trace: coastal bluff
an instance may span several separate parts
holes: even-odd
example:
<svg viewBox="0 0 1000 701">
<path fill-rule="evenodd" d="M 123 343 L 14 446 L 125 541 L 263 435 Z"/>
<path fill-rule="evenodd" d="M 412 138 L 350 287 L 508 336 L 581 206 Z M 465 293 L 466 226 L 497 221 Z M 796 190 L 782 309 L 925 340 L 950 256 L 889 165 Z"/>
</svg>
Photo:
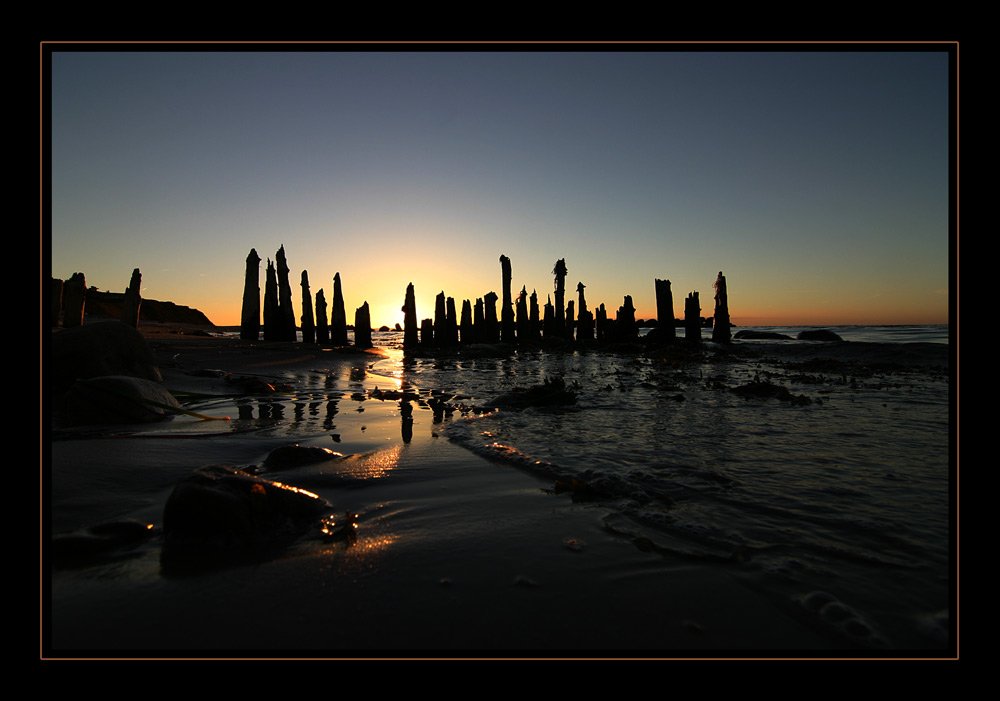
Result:
<svg viewBox="0 0 1000 701">
<path fill-rule="evenodd" d="M 146 321 L 214 326 L 204 313 L 196 309 L 166 301 L 161 301 L 149 299 L 142 299 L 139 317 L 140 321 Z M 126 294 L 100 291 L 89 289 L 86 295 L 86 303 L 85 316 L 90 317 L 108 317 L 121 318 L 123 313 Z"/>
</svg>

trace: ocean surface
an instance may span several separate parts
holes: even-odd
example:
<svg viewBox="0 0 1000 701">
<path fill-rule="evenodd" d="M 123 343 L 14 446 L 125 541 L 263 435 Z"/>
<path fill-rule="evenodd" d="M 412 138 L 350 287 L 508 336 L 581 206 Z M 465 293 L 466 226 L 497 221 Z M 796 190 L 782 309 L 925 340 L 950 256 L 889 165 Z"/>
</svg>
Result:
<svg viewBox="0 0 1000 701">
<path fill-rule="evenodd" d="M 359 368 L 324 368 L 278 377 L 286 393 L 256 400 L 208 400 L 188 406 L 203 413 L 232 416 L 230 423 L 175 420 L 149 431 L 229 432 L 325 446 L 348 455 L 383 450 L 432 435 L 455 443 L 469 452 L 539 477 L 600 513 L 604 528 L 641 547 L 694 567 L 723 568 L 768 601 L 813 619 L 834 649 L 879 650 L 945 650 L 950 642 L 955 488 L 951 372 L 941 367 L 866 366 L 777 356 L 748 360 L 731 356 L 707 342 L 701 356 L 543 350 L 404 358 L 401 332 L 373 332 L 373 340 L 386 354 Z M 948 326 L 826 326 L 847 341 L 896 346 L 950 343 Z M 496 396 L 555 380 L 576 394 L 573 404 L 487 411 Z M 735 390 L 764 383 L 788 389 L 785 398 L 746 396 Z M 753 327 L 794 336 L 806 327 Z M 765 343 L 794 346 L 812 342 L 790 340 Z"/>
<path fill-rule="evenodd" d="M 762 595 L 808 609 L 836 644 L 865 649 L 942 647 L 949 640 L 951 529 L 954 484 L 949 371 L 935 368 L 865 370 L 813 362 L 735 362 L 723 354 L 706 353 L 707 362 L 580 351 L 567 354 L 536 351 L 505 358 L 390 359 L 372 369 L 426 396 L 437 396 L 455 411 L 437 416 L 440 433 L 477 454 L 553 479 L 555 486 L 609 510 L 604 526 L 668 557 L 731 568 Z M 484 399 L 560 377 L 577 396 L 574 405 L 480 412 L 473 408 Z M 948 326 L 840 326 L 828 327 L 846 341 L 884 344 L 949 343 Z M 756 380 L 783 386 L 800 402 L 744 397 L 731 390 Z M 400 334 L 382 333 L 376 342 L 396 350 Z M 755 327 L 795 337 L 804 327 Z"/>
</svg>

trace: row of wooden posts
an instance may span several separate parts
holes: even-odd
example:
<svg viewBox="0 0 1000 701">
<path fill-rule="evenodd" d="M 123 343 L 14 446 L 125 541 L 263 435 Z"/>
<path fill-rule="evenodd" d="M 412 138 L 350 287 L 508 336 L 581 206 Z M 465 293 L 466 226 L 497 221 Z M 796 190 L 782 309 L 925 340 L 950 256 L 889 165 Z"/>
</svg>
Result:
<svg viewBox="0 0 1000 701">
<path fill-rule="evenodd" d="M 58 326 L 61 318 L 63 327 L 70 328 L 82 325 L 86 307 L 87 287 L 84 272 L 75 272 L 70 278 L 64 281 L 56 278 L 51 279 L 51 296 L 50 321 L 52 326 Z M 122 308 L 120 320 L 133 328 L 138 328 L 141 303 L 141 273 L 137 267 L 132 274 L 129 285 L 122 298 Z"/>
<path fill-rule="evenodd" d="M 555 279 L 555 303 L 550 298 L 541 310 L 536 291 L 529 296 L 524 286 L 514 301 L 511 290 L 511 263 L 508 257 L 500 255 L 503 295 L 499 319 L 496 310 L 497 295 L 492 290 L 473 304 L 467 299 L 462 302 L 461 316 L 457 316 L 455 300 L 441 292 L 436 296 L 434 317 L 424 319 L 418 324 L 413 283 L 407 285 L 402 311 L 404 315 L 404 348 L 453 346 L 472 343 L 527 343 L 553 339 L 606 342 L 629 342 L 639 337 L 631 295 L 626 295 L 614 318 L 610 319 L 603 303 L 592 313 L 586 304 L 583 282 L 577 284 L 578 301 L 566 300 L 565 282 L 568 271 L 564 259 L 557 260 L 553 272 Z M 259 255 L 252 248 L 247 258 L 241 324 L 241 339 L 259 340 L 261 330 L 266 341 L 297 341 L 296 328 L 286 256 L 282 244 L 273 261 L 267 259 L 262 328 L 259 281 Z M 339 272 L 334 275 L 332 308 L 329 313 L 323 290 L 318 290 L 313 303 L 307 272 L 303 269 L 300 326 L 303 342 L 343 346 L 349 344 L 347 319 Z M 655 279 L 655 288 L 658 326 L 648 337 L 664 343 L 676 340 L 672 293 L 669 280 Z M 731 340 L 726 279 L 720 271 L 715 283 L 715 311 L 712 340 L 723 344 Z M 699 293 L 695 290 L 686 297 L 683 324 L 686 342 L 700 342 L 702 323 Z M 367 300 L 354 314 L 355 347 L 372 347 L 370 311 Z"/>
</svg>

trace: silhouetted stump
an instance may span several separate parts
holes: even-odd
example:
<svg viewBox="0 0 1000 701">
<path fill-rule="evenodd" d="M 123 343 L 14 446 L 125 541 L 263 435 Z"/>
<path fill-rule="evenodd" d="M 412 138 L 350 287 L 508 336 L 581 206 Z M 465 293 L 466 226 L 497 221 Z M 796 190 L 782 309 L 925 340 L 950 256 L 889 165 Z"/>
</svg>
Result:
<svg viewBox="0 0 1000 701">
<path fill-rule="evenodd" d="M 502 342 L 507 343 L 514 343 L 515 339 L 515 321 L 511 289 L 511 263 L 509 258 L 502 254 L 499 259 L 502 267 L 502 289 L 503 297 L 501 309 L 501 332 L 500 337 Z"/>
<path fill-rule="evenodd" d="M 296 341 L 296 332 L 295 315 L 293 307 L 289 277 L 290 270 L 287 263 L 283 244 L 276 253 L 276 265 L 278 288 L 278 314 L 279 340 L 292 342 Z"/>
<path fill-rule="evenodd" d="M 83 273 L 75 272 L 63 285 L 63 327 L 68 328 L 81 326 L 85 312 L 86 294 L 86 281 Z"/>
<path fill-rule="evenodd" d="M 476 343 L 486 343 L 486 324 L 483 298 L 477 298 L 474 306 L 473 319 L 473 335 L 472 340 Z"/>
<path fill-rule="evenodd" d="M 434 343 L 434 328 L 432 319 L 422 319 L 420 333 L 420 341 L 422 346 L 427 347 L 433 347 Z"/>
<path fill-rule="evenodd" d="M 542 325 L 543 323 L 543 338 L 550 339 L 556 335 L 555 320 L 555 310 L 551 301 L 551 297 L 547 295 L 547 301 L 544 307 Z"/>
<path fill-rule="evenodd" d="M 259 337 L 261 320 L 259 276 L 259 264 L 261 260 L 255 249 L 251 248 L 246 260 L 245 281 L 241 315 L 241 326 L 240 339 L 249 340 L 257 341 Z"/>
<path fill-rule="evenodd" d="M 317 291 L 315 300 L 316 316 L 316 342 L 322 344 L 328 344 L 330 340 L 329 327 L 327 313 L 327 303 L 325 299 L 325 294 L 322 288 Z"/>
<path fill-rule="evenodd" d="M 331 314 L 330 333 L 331 343 L 336 346 L 344 346 L 348 344 L 347 322 L 346 317 L 345 304 L 342 289 L 340 274 L 336 272 L 333 281 L 333 302 Z"/>
<path fill-rule="evenodd" d="M 268 341 L 274 341 L 280 338 L 278 327 L 278 290 L 276 272 L 272 261 L 268 259 L 266 268 L 263 318 L 264 322 L 264 339 Z"/>
<path fill-rule="evenodd" d="M 604 304 L 602 302 L 595 315 L 595 324 L 596 338 L 598 342 L 602 342 L 606 340 L 605 335 L 608 323 L 607 312 Z"/>
<path fill-rule="evenodd" d="M 569 340 L 573 340 L 575 328 L 575 314 L 574 301 L 571 300 L 567 302 L 566 317 L 564 332 L 564 336 Z"/>
<path fill-rule="evenodd" d="M 307 271 L 303 270 L 301 274 L 302 302 L 302 314 L 301 321 L 302 343 L 315 343 L 315 324 L 313 314 L 313 302 L 309 284 Z"/>
<path fill-rule="evenodd" d="M 481 339 L 481 342 L 490 343 L 497 343 L 500 339 L 500 325 L 497 317 L 496 304 L 498 297 L 495 293 L 491 291 L 484 296 L 485 322 L 485 338 Z"/>
<path fill-rule="evenodd" d="M 458 344 L 458 322 L 455 301 L 453 297 L 447 297 L 446 302 L 445 331 L 445 335 L 444 344 L 448 346 L 454 346 Z"/>
<path fill-rule="evenodd" d="M 526 288 L 524 286 L 519 294 L 516 305 L 516 330 L 518 342 L 525 342 L 529 340 L 530 332 L 530 321 L 528 313 L 527 298 Z"/>
<path fill-rule="evenodd" d="M 685 340 L 689 343 L 700 343 L 701 337 L 701 325 L 699 293 L 696 291 L 692 291 L 685 300 L 685 316 L 684 320 L 685 332 Z"/>
<path fill-rule="evenodd" d="M 730 320 L 728 305 L 728 297 L 726 279 L 720 270 L 715 285 L 716 294 L 715 295 L 715 309 L 712 338 L 715 343 L 727 343 L 731 341 Z"/>
<path fill-rule="evenodd" d="M 460 323 L 460 340 L 462 344 L 470 344 L 474 340 L 472 308 L 470 300 L 463 300 Z"/>
<path fill-rule="evenodd" d="M 565 279 L 568 272 L 564 259 L 559 259 L 555 264 L 553 271 L 555 278 L 555 290 L 554 323 L 556 335 L 565 336 Z"/>
<path fill-rule="evenodd" d="M 404 348 L 409 348 L 416 347 L 419 343 L 414 287 L 411 281 L 407 287 L 404 302 L 402 309 L 404 316 L 404 337 L 403 344 Z"/>
<path fill-rule="evenodd" d="M 616 340 L 621 341 L 630 341 L 635 339 L 637 335 L 637 331 L 635 319 L 635 310 L 632 299 L 630 295 L 625 295 L 623 304 L 619 309 L 616 316 L 615 331 Z"/>
<path fill-rule="evenodd" d="M 124 295 L 123 301 L 121 321 L 133 328 L 138 328 L 140 311 L 142 301 L 141 296 L 141 271 L 137 268 L 133 270 L 129 285 Z"/>
<path fill-rule="evenodd" d="M 658 327 L 657 337 L 664 340 L 672 340 L 676 338 L 676 334 L 675 327 L 673 322 L 674 318 L 671 284 L 669 280 L 654 279 Z"/>
<path fill-rule="evenodd" d="M 446 297 L 442 290 L 435 298 L 434 331 L 434 346 L 441 346 L 446 345 L 446 341 L 447 333 L 445 328 L 447 315 L 446 306 Z"/>
<path fill-rule="evenodd" d="M 580 281 L 577 287 L 579 303 L 579 309 L 578 313 L 579 317 L 577 324 L 577 340 L 590 341 L 594 339 L 594 320 L 593 313 L 588 309 L 584 295 L 585 285 Z"/>
<path fill-rule="evenodd" d="M 355 317 L 354 331 L 355 337 L 355 347 L 366 349 L 372 347 L 372 334 L 369 303 L 365 301 L 362 306 L 356 310 Z"/>
<path fill-rule="evenodd" d="M 530 340 L 537 342 L 540 338 L 542 328 L 541 323 L 537 292 L 534 289 L 529 299 L 529 332 Z"/>
</svg>

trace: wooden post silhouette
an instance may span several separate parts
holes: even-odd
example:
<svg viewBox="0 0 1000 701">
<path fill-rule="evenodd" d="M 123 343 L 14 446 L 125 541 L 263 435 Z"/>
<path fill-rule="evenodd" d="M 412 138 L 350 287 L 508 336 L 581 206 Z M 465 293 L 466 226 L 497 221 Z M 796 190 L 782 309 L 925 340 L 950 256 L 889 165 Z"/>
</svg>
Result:
<svg viewBox="0 0 1000 701">
<path fill-rule="evenodd" d="M 355 335 L 355 347 L 367 349 L 372 347 L 372 342 L 370 312 L 369 304 L 366 300 L 362 306 L 356 310 L 355 317 L 354 331 Z"/>
<path fill-rule="evenodd" d="M 309 284 L 307 271 L 303 270 L 301 274 L 302 302 L 302 315 L 301 320 L 302 342 L 311 344 L 316 342 L 315 325 L 313 311 L 313 302 Z"/>
<path fill-rule="evenodd" d="M 555 314 L 554 321 L 557 335 L 565 336 L 565 279 L 568 272 L 564 259 L 559 259 L 556 263 L 553 270 L 555 277 L 555 305 L 554 310 Z"/>
<path fill-rule="evenodd" d="M 478 343 L 482 343 L 486 342 L 486 323 L 485 318 L 484 303 L 482 298 L 477 298 L 474 306 L 473 319 L 473 326 L 472 337 L 474 342 Z"/>
<path fill-rule="evenodd" d="M 327 304 L 324 291 L 321 287 L 317 292 L 315 297 L 316 315 L 316 342 L 322 344 L 329 344 L 330 338 L 327 311 Z"/>
<path fill-rule="evenodd" d="M 516 306 L 516 330 L 518 342 L 527 342 L 529 339 L 529 332 L 530 322 L 528 314 L 527 298 L 526 287 L 523 286 L 521 291 L 518 296 Z"/>
<path fill-rule="evenodd" d="M 140 271 L 137 267 L 133 271 L 128 288 L 126 290 L 124 297 L 121 321 L 134 328 L 138 328 L 141 304 L 141 276 Z"/>
<path fill-rule="evenodd" d="M 540 309 L 539 308 L 537 292 L 534 289 L 529 299 L 529 334 L 530 340 L 537 342 L 540 338 L 541 330 Z"/>
<path fill-rule="evenodd" d="M 283 244 L 276 253 L 276 267 L 278 279 L 278 305 L 280 336 L 279 340 L 294 342 L 296 338 L 296 327 L 289 280 L 289 269 L 286 258 Z"/>
<path fill-rule="evenodd" d="M 421 345 L 425 347 L 430 347 L 434 345 L 434 341 L 433 320 L 428 318 L 421 321 L 420 338 Z"/>
<path fill-rule="evenodd" d="M 435 347 L 446 345 L 446 340 L 447 334 L 445 330 L 447 313 L 446 310 L 446 300 L 444 292 L 442 291 L 435 297 L 434 330 L 434 343 Z"/>
<path fill-rule="evenodd" d="M 671 284 L 669 280 L 654 279 L 657 315 L 657 339 L 676 339 Z"/>
<path fill-rule="evenodd" d="M 601 303 L 595 314 L 595 323 L 596 337 L 597 341 L 601 342 L 605 340 L 605 333 L 607 326 L 607 312 L 604 303 Z"/>
<path fill-rule="evenodd" d="M 333 305 L 331 313 L 331 320 L 330 329 L 331 343 L 335 346 L 344 346 L 348 345 L 347 321 L 346 317 L 345 304 L 343 296 L 340 275 L 338 271 L 333 278 Z"/>
<path fill-rule="evenodd" d="M 686 299 L 685 306 L 685 315 L 684 319 L 685 327 L 685 340 L 690 343 L 695 344 L 700 343 L 701 337 L 701 326 L 699 293 L 696 291 L 691 291 Z"/>
<path fill-rule="evenodd" d="M 730 320 L 728 305 L 728 297 L 726 279 L 720 270 L 714 286 L 716 291 L 715 298 L 715 312 L 713 324 L 713 329 L 712 340 L 717 343 L 728 343 L 731 341 Z"/>
<path fill-rule="evenodd" d="M 268 258 L 266 268 L 263 318 L 264 322 L 264 339 L 268 341 L 274 341 L 279 339 L 278 326 L 278 290 L 276 273 L 273 262 Z"/>
<path fill-rule="evenodd" d="M 594 338 L 594 319 L 593 314 L 587 307 L 584 294 L 585 285 L 579 281 L 577 289 L 579 297 L 579 306 L 577 332 L 577 340 L 586 341 L 592 341 Z"/>
<path fill-rule="evenodd" d="M 460 323 L 460 342 L 466 345 L 474 342 L 473 319 L 472 305 L 469 299 L 463 300 Z"/>
<path fill-rule="evenodd" d="M 485 295 L 484 299 L 485 317 L 485 337 L 484 342 L 489 343 L 497 343 L 500 338 L 500 326 L 497 318 L 496 303 L 498 298 L 496 294 L 491 291 Z"/>
<path fill-rule="evenodd" d="M 502 271 L 502 291 L 503 297 L 501 309 L 501 340 L 505 343 L 513 343 L 515 339 L 515 325 L 514 314 L 511 290 L 511 266 L 510 259 L 504 255 L 500 255 L 500 260 Z"/>
<path fill-rule="evenodd" d="M 615 326 L 617 339 L 623 341 L 630 341 L 635 339 L 637 332 L 635 317 L 635 311 L 632 300 L 631 295 L 625 295 L 623 305 L 619 308 Z"/>
<path fill-rule="evenodd" d="M 86 282 L 84 273 L 76 272 L 63 284 L 63 327 L 67 328 L 81 326 L 85 312 L 86 296 Z"/>
<path fill-rule="evenodd" d="M 455 301 L 453 297 L 447 297 L 446 302 L 445 333 L 445 345 L 454 346 L 458 344 L 458 321 Z"/>
<path fill-rule="evenodd" d="M 260 328 L 260 298 L 259 275 L 259 264 L 261 260 L 255 249 L 251 248 L 246 260 L 245 281 L 242 305 L 240 339 L 258 341 Z"/>
<path fill-rule="evenodd" d="M 575 304 L 573 300 L 569 300 L 567 303 L 566 319 L 566 323 L 564 331 L 564 336 L 569 340 L 573 340 L 575 328 L 575 310 L 574 306 Z"/>
<path fill-rule="evenodd" d="M 547 301 L 544 306 L 543 319 L 543 337 L 546 339 L 550 339 L 556 335 L 555 324 L 555 317 L 554 308 L 551 300 L 551 296 L 547 296 Z"/>
<path fill-rule="evenodd" d="M 404 313 L 404 339 L 403 344 L 404 348 L 412 348 L 419 345 L 414 287 L 411 281 L 407 286 L 404 303 L 402 310 Z"/>
</svg>

